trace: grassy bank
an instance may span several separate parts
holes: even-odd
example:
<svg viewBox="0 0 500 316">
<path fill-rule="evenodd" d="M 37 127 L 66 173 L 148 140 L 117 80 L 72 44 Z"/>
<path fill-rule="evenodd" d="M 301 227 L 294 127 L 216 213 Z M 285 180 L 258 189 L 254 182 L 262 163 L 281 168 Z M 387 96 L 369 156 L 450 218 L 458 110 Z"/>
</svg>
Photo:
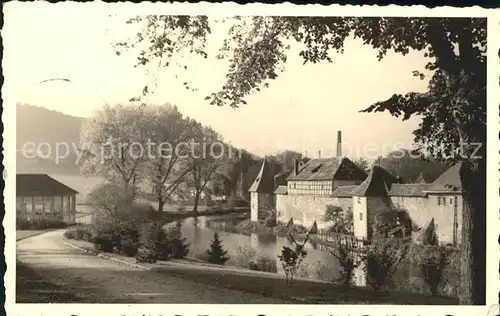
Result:
<svg viewBox="0 0 500 316">
<path fill-rule="evenodd" d="M 291 286 L 287 286 L 284 279 L 269 278 L 265 276 L 247 275 L 225 271 L 223 273 L 207 269 L 184 269 L 181 267 L 168 267 L 160 269 L 155 269 L 155 271 L 162 274 L 171 275 L 181 278 L 195 281 L 243 291 L 280 299 L 293 300 L 298 303 L 319 304 L 397 304 L 420 305 L 455 305 L 459 303 L 455 298 L 439 297 L 431 297 L 424 295 L 406 292 L 398 292 L 394 291 L 376 294 L 369 289 L 363 288 L 350 288 L 340 285 L 302 280 L 298 280 Z"/>
</svg>

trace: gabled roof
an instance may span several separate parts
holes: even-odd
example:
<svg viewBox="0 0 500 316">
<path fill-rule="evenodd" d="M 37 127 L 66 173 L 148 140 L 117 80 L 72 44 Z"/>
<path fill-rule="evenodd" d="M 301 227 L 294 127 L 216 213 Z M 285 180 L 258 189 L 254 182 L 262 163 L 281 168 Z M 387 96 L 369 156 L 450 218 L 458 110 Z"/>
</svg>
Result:
<svg viewBox="0 0 500 316">
<path fill-rule="evenodd" d="M 392 184 L 396 181 L 396 178 L 380 166 L 374 166 L 371 170 L 366 180 L 354 190 L 352 192 L 352 196 L 388 196 L 389 189 Z"/>
<path fill-rule="evenodd" d="M 274 194 L 287 195 L 288 191 L 287 186 L 285 185 L 282 185 L 278 186 L 274 192 Z"/>
<path fill-rule="evenodd" d="M 16 174 L 16 196 L 50 196 L 67 195 L 78 194 L 78 192 L 73 189 L 54 179 L 46 174 Z"/>
<path fill-rule="evenodd" d="M 432 184 L 420 183 L 415 183 L 413 184 L 394 184 L 392 185 L 390 190 L 389 191 L 389 196 L 410 197 L 424 197 L 427 195 L 425 192 L 431 185 Z"/>
<path fill-rule="evenodd" d="M 268 161 L 264 159 L 259 173 L 253 183 L 249 189 L 249 192 L 270 193 L 270 194 L 274 193 L 274 174 Z"/>
<path fill-rule="evenodd" d="M 344 186 L 339 186 L 333 191 L 332 196 L 337 197 L 352 197 L 352 191 L 358 187 L 358 185 L 346 185 Z"/>
<path fill-rule="evenodd" d="M 324 158 L 312 159 L 306 163 L 295 176 L 293 171 L 287 179 L 289 181 L 310 181 L 333 180 L 334 178 L 338 180 L 349 180 L 353 179 L 361 181 L 366 178 L 366 173 L 358 167 L 349 159 L 345 157 L 337 157 L 333 158 Z"/>
<path fill-rule="evenodd" d="M 462 191 L 462 187 L 459 172 L 463 162 L 458 162 L 443 173 L 437 178 L 427 190 L 429 192 L 443 193 L 450 192 L 454 192 L 458 193 Z"/>
</svg>

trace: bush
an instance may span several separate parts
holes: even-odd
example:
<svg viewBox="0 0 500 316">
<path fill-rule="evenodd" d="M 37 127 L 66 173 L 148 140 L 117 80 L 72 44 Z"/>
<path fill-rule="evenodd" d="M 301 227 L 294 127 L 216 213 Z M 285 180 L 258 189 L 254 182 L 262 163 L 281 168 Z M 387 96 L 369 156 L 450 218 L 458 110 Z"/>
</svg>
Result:
<svg viewBox="0 0 500 316">
<path fill-rule="evenodd" d="M 329 252 L 337 258 L 340 266 L 340 276 L 339 281 L 343 284 L 348 286 L 352 285 L 354 270 L 360 265 L 361 261 L 358 251 L 358 241 L 354 236 L 350 236 L 334 235 L 335 240 L 334 242 L 333 249 Z"/>
<path fill-rule="evenodd" d="M 366 247 L 364 257 L 365 261 L 364 268 L 366 275 L 368 285 L 372 288 L 374 292 L 379 292 L 397 265 L 405 256 L 408 249 L 407 245 L 403 243 L 400 239 L 378 239 Z"/>
<path fill-rule="evenodd" d="M 116 245 L 116 241 L 115 240 L 114 235 L 108 232 L 99 232 L 97 235 L 92 238 L 92 242 L 97 250 L 100 250 L 104 252 L 112 253 L 115 249 Z"/>
<path fill-rule="evenodd" d="M 227 251 L 223 249 L 223 247 L 222 243 L 219 238 L 218 232 L 214 232 L 214 237 L 210 245 L 210 247 L 207 251 L 208 257 L 208 262 L 215 264 L 224 265 L 229 258 L 228 256 L 227 258 Z"/>
<path fill-rule="evenodd" d="M 137 253 L 136 258 L 137 262 L 141 262 L 152 263 L 158 260 L 168 260 L 172 252 L 171 242 L 161 224 L 154 222 L 148 222 L 150 223 L 143 224 L 141 228 L 139 242 L 140 246 Z"/>
<path fill-rule="evenodd" d="M 248 268 L 250 262 L 254 261 L 256 257 L 257 251 L 253 248 L 249 246 L 241 247 L 243 246 L 238 246 L 236 250 L 236 254 L 231 258 L 229 264 L 235 266 L 244 268 Z"/>
<path fill-rule="evenodd" d="M 175 238 L 171 240 L 171 251 L 172 258 L 180 259 L 184 258 L 188 255 L 190 243 L 186 243 L 186 238 L 177 239 L 179 238 Z"/>
<path fill-rule="evenodd" d="M 296 243 L 294 249 L 284 246 L 283 246 L 281 254 L 278 257 L 280 261 L 285 272 L 286 281 L 287 285 L 292 285 L 294 276 L 303 260 L 306 257 L 307 253 L 304 249 L 304 245 Z"/>
<path fill-rule="evenodd" d="M 78 240 L 91 241 L 92 239 L 92 231 L 90 226 L 77 226 L 69 229 L 65 231 L 64 236 L 65 238 Z"/>
<path fill-rule="evenodd" d="M 34 230 L 55 229 L 59 229 L 64 228 L 68 226 L 65 222 L 58 218 L 46 216 L 42 217 L 35 217 L 31 218 L 19 216 L 16 219 L 16 230 Z"/>
<path fill-rule="evenodd" d="M 422 253 L 421 261 L 419 264 L 422 276 L 424 281 L 429 288 L 432 296 L 438 296 L 438 289 L 442 282 L 444 271 L 447 264 L 447 259 L 448 253 L 444 247 L 434 246 L 425 246 Z"/>
<path fill-rule="evenodd" d="M 248 268 L 251 270 L 259 271 L 276 273 L 277 271 L 277 264 L 276 260 L 274 260 L 267 258 L 262 257 L 255 260 L 251 260 L 248 264 Z"/>
</svg>

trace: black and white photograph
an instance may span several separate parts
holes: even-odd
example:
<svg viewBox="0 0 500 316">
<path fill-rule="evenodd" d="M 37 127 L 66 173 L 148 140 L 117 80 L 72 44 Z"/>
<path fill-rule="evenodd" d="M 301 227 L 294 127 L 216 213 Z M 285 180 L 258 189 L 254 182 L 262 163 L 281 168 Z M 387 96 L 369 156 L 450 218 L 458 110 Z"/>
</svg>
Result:
<svg viewBox="0 0 500 316">
<path fill-rule="evenodd" d="M 480 305 L 481 316 L 498 300 L 498 288 L 492 293 L 489 281 L 498 283 L 498 261 L 498 239 L 487 237 L 487 229 L 498 225 L 498 200 L 490 200 L 487 193 L 498 199 L 497 158 L 499 147 L 489 151 L 487 144 L 498 138 L 498 112 L 491 120 L 497 130 L 487 136 L 487 92 L 488 62 L 498 64 L 498 54 L 490 52 L 491 24 L 491 11 L 467 15 L 467 9 L 437 16 L 424 8 L 421 15 L 380 8 L 380 16 L 353 9 L 344 15 L 334 11 L 305 15 L 300 6 L 289 5 L 286 13 L 256 14 L 241 7 L 235 14 L 216 13 L 223 5 L 206 5 L 194 14 L 174 14 L 158 5 L 156 11 L 122 10 L 107 5 L 19 4 L 7 6 L 3 33 L 5 84 L 12 107 L 4 112 L 3 123 L 17 132 L 8 132 L 5 154 L 16 162 L 4 161 L 5 195 L 16 194 L 6 199 L 6 212 L 17 230 L 6 232 L 13 241 L 9 273 L 15 274 L 14 311 L 20 313 L 22 304 L 277 304 L 354 305 L 383 305 L 387 314 L 393 305 L 437 305 L 460 311 L 455 305 Z M 487 171 L 486 154 L 491 152 L 495 170 Z M 107 306 L 106 314 L 126 315 Z"/>
</svg>

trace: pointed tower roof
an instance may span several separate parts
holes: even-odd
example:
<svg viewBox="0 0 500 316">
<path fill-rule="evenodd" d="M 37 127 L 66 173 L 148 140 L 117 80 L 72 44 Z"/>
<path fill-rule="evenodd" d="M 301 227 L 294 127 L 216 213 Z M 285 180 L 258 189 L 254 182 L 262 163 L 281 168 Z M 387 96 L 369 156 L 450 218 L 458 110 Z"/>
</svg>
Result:
<svg viewBox="0 0 500 316">
<path fill-rule="evenodd" d="M 420 172 L 420 173 L 415 181 L 415 183 L 421 184 L 419 183 L 423 184 L 427 183 L 424 178 L 423 173 L 424 172 Z"/>
<path fill-rule="evenodd" d="M 354 196 L 387 196 L 390 188 L 392 184 L 396 182 L 396 178 L 384 169 L 381 167 L 375 165 L 371 170 L 368 176 L 364 182 L 355 189 L 350 193 Z"/>
<path fill-rule="evenodd" d="M 250 188 L 248 192 L 254 192 L 274 194 L 274 175 L 271 167 L 269 162 L 265 158 L 259 172 L 259 173 Z"/>
</svg>

